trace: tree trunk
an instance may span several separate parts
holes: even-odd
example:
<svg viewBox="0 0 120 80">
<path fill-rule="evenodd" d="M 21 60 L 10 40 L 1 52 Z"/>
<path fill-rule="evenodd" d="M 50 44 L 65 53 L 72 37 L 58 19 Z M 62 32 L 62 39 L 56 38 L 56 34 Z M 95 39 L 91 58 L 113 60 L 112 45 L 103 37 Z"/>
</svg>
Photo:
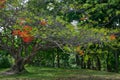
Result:
<svg viewBox="0 0 120 80">
<path fill-rule="evenodd" d="M 24 66 L 25 64 L 23 59 L 21 58 L 22 59 L 18 59 L 12 67 L 12 70 L 15 70 L 17 73 L 22 72 L 25 70 Z"/>
<path fill-rule="evenodd" d="M 108 53 L 106 61 L 107 69 L 108 72 L 111 72 L 112 71 L 111 67 L 109 63 L 109 53 Z"/>
<path fill-rule="evenodd" d="M 83 57 L 82 55 L 80 64 L 82 69 L 84 68 L 84 62 Z"/>
<path fill-rule="evenodd" d="M 19 58 L 15 60 L 15 64 L 9 69 L 11 70 L 7 70 L 7 71 L 2 73 L 2 74 L 7 75 L 19 74 L 20 73 L 27 72 L 24 66 L 25 64 L 25 60 L 24 62 L 23 58 Z"/>
<path fill-rule="evenodd" d="M 96 63 L 97 70 L 101 70 L 101 64 L 100 60 L 98 56 L 96 56 L 97 60 L 97 65 Z"/>
<path fill-rule="evenodd" d="M 115 72 L 118 73 L 119 71 L 119 57 L 117 52 L 113 55 L 115 55 Z"/>
<path fill-rule="evenodd" d="M 84 61 L 84 65 L 83 69 L 86 69 L 87 66 L 85 62 Z"/>
<path fill-rule="evenodd" d="M 57 54 L 57 67 L 60 68 L 60 56 L 58 51 Z"/>
<path fill-rule="evenodd" d="M 4 72 L 0 74 L 6 75 L 10 75 L 17 74 L 25 72 L 27 72 L 27 71 L 24 66 L 26 64 L 30 62 L 37 53 L 38 50 L 40 50 L 41 46 L 38 45 L 40 44 L 35 44 L 33 47 L 33 48 L 28 56 L 26 55 L 27 56 L 23 58 L 20 54 L 21 54 L 22 50 L 18 48 L 17 50 L 13 48 L 11 53 L 13 58 L 15 59 L 15 64 L 9 69 L 11 70 L 7 70 L 6 72 Z M 26 52 L 26 51 L 25 50 L 25 52 Z M 13 56 L 13 54 L 14 54 L 14 55 Z"/>
<path fill-rule="evenodd" d="M 87 69 L 91 69 L 91 59 L 89 58 L 87 62 Z"/>
<path fill-rule="evenodd" d="M 76 62 L 77 66 L 80 66 L 80 62 L 79 55 L 77 54 L 75 55 L 76 59 Z"/>
<path fill-rule="evenodd" d="M 55 53 L 53 51 L 52 56 L 52 66 L 55 67 L 55 61 L 54 63 L 55 59 Z"/>
</svg>

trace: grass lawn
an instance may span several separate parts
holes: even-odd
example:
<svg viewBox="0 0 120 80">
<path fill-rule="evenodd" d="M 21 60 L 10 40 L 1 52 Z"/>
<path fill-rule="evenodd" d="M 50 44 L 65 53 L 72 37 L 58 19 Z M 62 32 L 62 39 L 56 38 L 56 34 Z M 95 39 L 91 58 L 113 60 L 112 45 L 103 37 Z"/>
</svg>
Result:
<svg viewBox="0 0 120 80">
<path fill-rule="evenodd" d="M 30 72 L 28 73 L 21 74 L 17 75 L 5 76 L 0 75 L 0 80 L 120 80 L 120 74 L 107 72 L 101 71 L 88 70 L 84 69 L 86 70 L 82 69 L 70 69 L 54 68 L 49 68 L 33 67 L 27 67 L 26 69 Z M 2 72 L 6 70 L 7 69 L 0 69 L 0 72 Z"/>
</svg>

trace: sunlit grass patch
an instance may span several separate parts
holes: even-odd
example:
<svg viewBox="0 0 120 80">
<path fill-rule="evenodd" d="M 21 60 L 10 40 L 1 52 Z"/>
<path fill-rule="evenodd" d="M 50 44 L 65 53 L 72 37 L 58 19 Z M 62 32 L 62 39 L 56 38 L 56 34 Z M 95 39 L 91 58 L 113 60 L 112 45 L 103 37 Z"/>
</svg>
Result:
<svg viewBox="0 0 120 80">
<path fill-rule="evenodd" d="M 110 79 L 119 78 L 120 80 L 119 76 L 120 75 L 116 73 L 112 73 L 103 71 L 99 71 L 84 69 L 70 69 L 56 68 L 52 68 L 36 67 L 26 67 L 26 68 L 29 72 L 30 73 L 19 74 L 8 76 L 4 76 L 0 75 L 0 80 L 70 80 L 68 79 L 73 80 L 86 79 L 91 78 L 92 80 L 92 78 L 97 80 L 102 79 Z M 2 72 L 6 70 L 7 69 L 0 69 L 0 72 Z"/>
</svg>

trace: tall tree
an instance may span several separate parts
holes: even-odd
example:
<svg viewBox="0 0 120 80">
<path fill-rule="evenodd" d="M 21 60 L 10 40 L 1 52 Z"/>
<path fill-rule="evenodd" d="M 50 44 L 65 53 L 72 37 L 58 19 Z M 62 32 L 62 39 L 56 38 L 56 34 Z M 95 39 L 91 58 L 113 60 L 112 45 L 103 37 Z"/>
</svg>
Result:
<svg viewBox="0 0 120 80">
<path fill-rule="evenodd" d="M 5 0 L 1 0 L 0 7 L 1 5 L 0 12 L 0 18 L 1 16 L 0 22 L 1 20 L 0 27 L 1 31 L 0 32 L 0 48 L 8 51 L 13 58 L 14 58 L 15 62 L 11 68 L 11 69 L 4 73 L 5 74 L 13 74 L 20 73 L 25 71 L 24 65 L 31 61 L 34 56 L 36 55 L 39 50 L 52 48 L 56 48 L 56 47 L 60 49 L 64 52 L 63 48 L 62 47 L 67 44 L 70 45 L 75 46 L 80 45 L 87 44 L 90 42 L 95 43 L 99 43 L 104 40 L 100 40 L 105 36 L 104 33 L 96 32 L 96 30 L 94 30 L 86 28 L 80 28 L 77 30 L 75 30 L 74 26 L 73 26 L 62 19 L 63 17 L 59 14 L 61 14 L 65 13 L 61 10 L 66 10 L 66 7 L 64 7 L 66 5 L 65 2 L 62 2 L 63 7 L 61 8 L 61 3 L 60 3 L 56 1 L 52 1 L 52 2 L 48 0 L 42 1 L 44 0 L 28 0 L 28 3 L 27 3 L 23 0 L 11 0 L 7 1 Z"/>
</svg>

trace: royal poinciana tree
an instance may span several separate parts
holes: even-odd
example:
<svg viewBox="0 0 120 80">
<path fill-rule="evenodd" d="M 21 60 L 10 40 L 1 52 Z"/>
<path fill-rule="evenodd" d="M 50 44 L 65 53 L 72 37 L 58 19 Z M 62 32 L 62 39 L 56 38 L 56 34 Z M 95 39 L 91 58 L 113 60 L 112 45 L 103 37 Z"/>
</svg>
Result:
<svg viewBox="0 0 120 80">
<path fill-rule="evenodd" d="M 34 57 L 38 50 L 39 50 L 45 47 L 45 48 L 50 47 L 56 47 L 56 44 L 59 48 L 60 46 L 56 39 L 58 37 L 52 36 L 53 31 L 55 36 L 57 34 L 60 32 L 57 33 L 57 29 L 55 29 L 55 24 L 60 26 L 60 27 L 64 27 L 61 25 L 59 25 L 61 23 L 57 22 L 57 23 L 50 21 L 52 22 L 50 26 L 49 23 L 49 21 L 47 21 L 46 17 L 42 18 L 41 19 L 42 15 L 37 15 L 39 16 L 34 15 L 33 13 L 28 11 L 24 3 L 25 2 L 19 1 L 11 1 L 9 2 L 5 0 L 1 0 L 0 6 L 1 8 L 0 13 L 1 19 L 0 28 L 1 26 L 0 39 L 0 48 L 4 50 L 7 50 L 13 58 L 14 58 L 15 62 L 11 68 L 11 69 L 4 73 L 7 74 L 12 74 L 21 72 L 25 71 L 24 65 L 27 63 Z M 59 32 L 64 31 L 62 30 Z M 62 29 L 64 28 L 60 28 Z"/>
<path fill-rule="evenodd" d="M 30 62 L 35 55 L 36 55 L 39 50 L 43 49 L 54 48 L 58 48 L 64 51 L 62 47 L 67 44 L 68 45 L 76 46 L 85 44 L 89 42 L 100 43 L 103 39 L 101 40 L 105 35 L 102 33 L 93 32 L 91 28 L 91 30 L 80 28 L 77 30 L 76 30 L 73 28 L 75 27 L 61 19 L 61 15 L 60 17 L 59 15 L 61 12 L 58 11 L 64 8 L 54 6 L 51 2 L 46 2 L 42 0 L 38 0 L 38 2 L 35 2 L 35 0 L 29 0 L 27 4 L 24 0 L 18 1 L 20 0 L 8 0 L 10 1 L 4 0 L 0 0 L 0 49 L 8 51 L 9 53 L 14 59 L 15 60 L 13 65 L 12 65 L 11 69 L 4 73 L 5 74 L 12 74 L 19 73 L 25 71 L 25 69 L 24 65 Z"/>
<path fill-rule="evenodd" d="M 28 5 L 26 4 L 25 4 L 24 0 L 22 1 L 10 0 L 12 1 L 0 0 L 0 14 L 1 18 L 0 29 L 1 29 L 0 34 L 0 49 L 8 51 L 15 61 L 10 70 L 4 73 L 7 74 L 13 74 L 25 71 L 24 65 L 32 60 L 32 58 L 36 55 L 37 51 L 43 48 L 47 48 L 46 49 L 50 47 L 51 48 L 57 47 L 61 49 L 63 48 L 61 47 L 64 43 L 65 39 L 66 36 L 66 40 L 68 38 L 65 32 L 68 31 L 68 35 L 70 35 L 68 30 L 69 29 L 65 27 L 64 23 L 60 22 L 59 21 L 59 17 L 58 19 L 54 19 L 57 18 L 47 14 L 49 14 L 50 13 L 45 13 L 44 7 L 39 10 L 41 10 L 40 12 L 34 11 L 36 12 L 32 12 L 31 10 L 35 10 L 34 6 L 32 9 L 26 6 Z M 37 12 L 37 15 L 36 13 Z"/>
</svg>

